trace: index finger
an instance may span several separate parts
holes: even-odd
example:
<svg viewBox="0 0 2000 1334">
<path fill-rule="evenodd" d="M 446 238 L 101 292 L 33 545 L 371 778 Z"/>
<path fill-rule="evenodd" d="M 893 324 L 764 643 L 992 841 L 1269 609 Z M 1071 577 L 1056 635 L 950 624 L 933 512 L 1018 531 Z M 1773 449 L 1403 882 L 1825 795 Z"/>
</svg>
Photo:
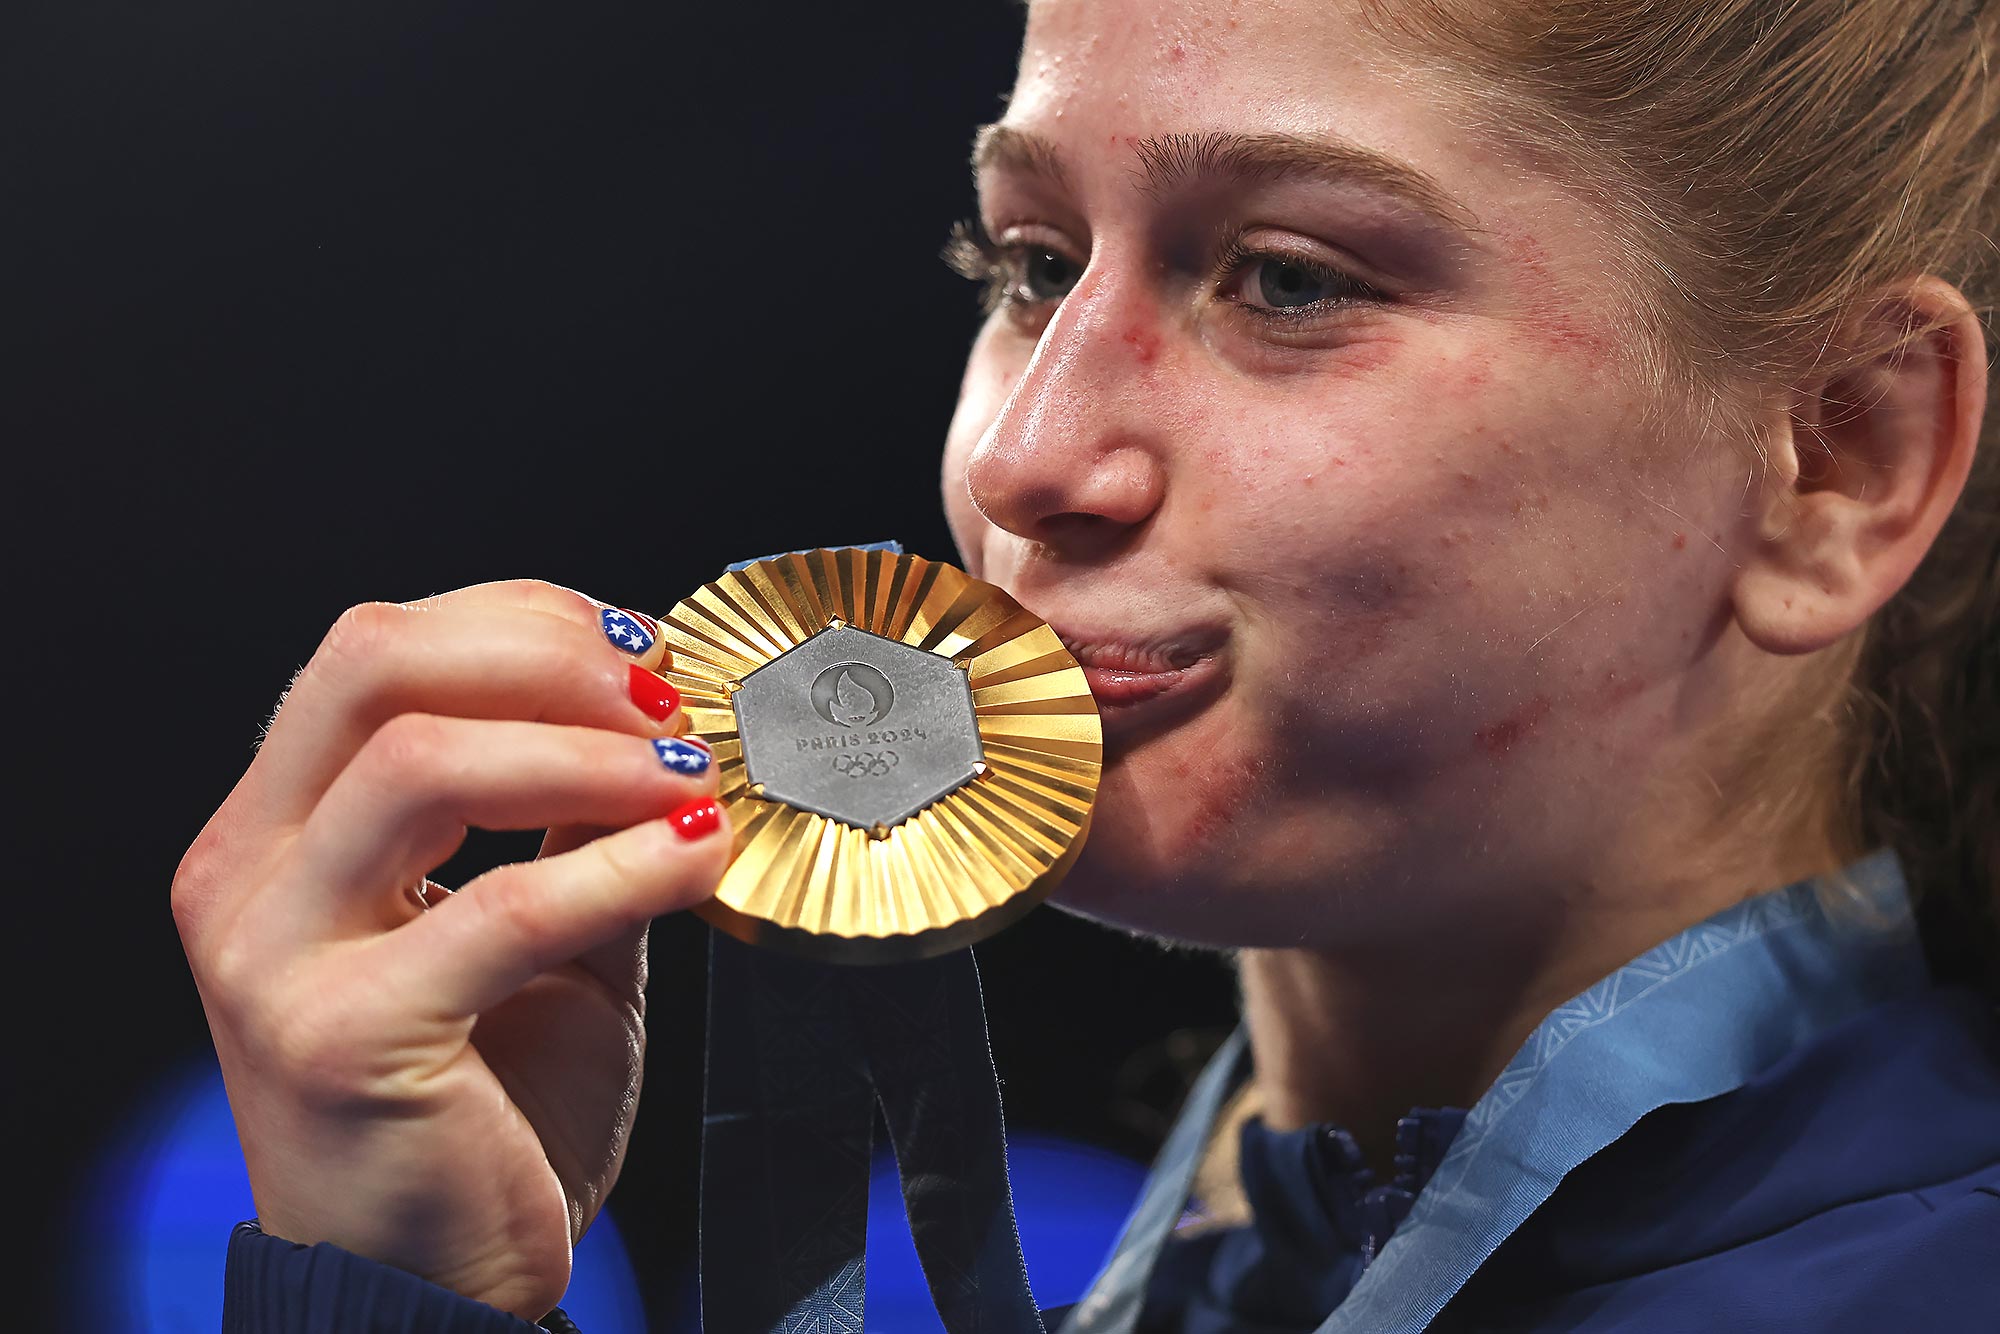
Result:
<svg viewBox="0 0 2000 1334">
<path fill-rule="evenodd" d="M 594 626 L 643 666 L 655 669 L 666 655 L 666 647 L 651 617 L 598 600 L 576 590 L 540 580 L 504 580 L 469 586 L 402 604 L 412 609 L 456 607 L 501 607 L 540 612 Z M 628 635 L 635 627 L 643 638 Z"/>
<path fill-rule="evenodd" d="M 644 712 L 630 683 L 656 680 L 651 670 L 666 654 L 656 635 L 635 643 L 612 634 L 601 605 L 574 591 L 530 580 L 471 587 L 410 604 L 366 603 L 343 615 L 292 684 L 232 802 L 284 823 L 297 823 L 373 731 L 398 713 L 419 712 L 482 718 L 526 718 L 640 733 L 657 724 L 660 714 Z M 629 615 L 610 609 L 624 629 Z"/>
</svg>

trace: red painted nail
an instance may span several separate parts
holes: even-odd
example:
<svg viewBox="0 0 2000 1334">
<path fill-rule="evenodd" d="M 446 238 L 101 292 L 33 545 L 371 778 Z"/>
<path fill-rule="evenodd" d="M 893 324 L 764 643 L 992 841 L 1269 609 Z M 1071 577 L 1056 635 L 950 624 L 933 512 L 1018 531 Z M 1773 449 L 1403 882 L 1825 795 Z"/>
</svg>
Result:
<svg viewBox="0 0 2000 1334">
<path fill-rule="evenodd" d="M 684 743 L 698 748 L 704 752 L 713 755 L 713 748 L 709 743 L 698 737 L 690 735 L 680 738 Z"/>
<path fill-rule="evenodd" d="M 701 798 L 689 802 L 677 808 L 666 817 L 681 837 L 690 840 L 695 840 L 715 831 L 720 826 L 721 810 L 717 802 L 711 799 Z"/>
<path fill-rule="evenodd" d="M 630 664 L 628 673 L 629 693 L 634 704 L 655 721 L 663 721 L 680 706 L 680 692 L 666 679 L 635 664 Z"/>
<path fill-rule="evenodd" d="M 620 608 L 622 612 L 642 625 L 650 636 L 657 638 L 658 634 L 658 624 L 654 619 L 647 615 L 628 608 Z"/>
</svg>

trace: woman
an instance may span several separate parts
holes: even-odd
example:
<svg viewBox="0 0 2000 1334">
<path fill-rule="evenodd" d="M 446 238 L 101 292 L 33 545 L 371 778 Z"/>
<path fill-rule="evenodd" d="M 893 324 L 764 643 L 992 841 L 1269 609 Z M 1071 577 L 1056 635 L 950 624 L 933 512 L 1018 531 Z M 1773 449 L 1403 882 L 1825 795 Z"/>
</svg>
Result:
<svg viewBox="0 0 2000 1334">
<path fill-rule="evenodd" d="M 1035 0 L 1009 110 L 976 141 L 982 211 L 949 252 L 990 297 L 944 457 L 944 499 L 965 564 L 1053 622 L 1085 665 L 1104 710 L 1109 762 L 1090 845 L 1060 901 L 1109 923 L 1238 952 L 1252 1065 L 1241 1137 L 1212 1137 L 1244 1199 L 1203 1233 L 1160 1237 L 1075 1317 L 1096 1329 L 1525 1328 L 1977 1329 L 2000 1304 L 2000 1049 L 1991 1002 L 1969 987 L 1996 953 L 1996 450 L 1978 456 L 1988 369 L 1978 309 L 1994 298 L 1997 7 L 1990 3 L 1327 3 L 1323 0 Z M 644 922 L 710 894 L 729 852 L 705 771 L 670 743 L 681 718 L 624 620 L 563 589 L 515 583 L 347 614 L 294 686 L 253 766 L 185 860 L 173 904 L 218 1045 L 266 1233 L 232 1256 L 232 1320 L 249 1329 L 309 1297 L 255 1286 L 253 1245 L 331 1242 L 507 1329 L 560 1301 L 570 1248 L 616 1178 L 640 1081 Z M 468 825 L 553 828 L 543 860 L 500 869 L 427 913 L 406 896 Z M 350 1283 L 347 1328 L 406 1318 Z M 1925 915 L 1928 968 L 1907 931 L 1904 881 Z"/>
</svg>

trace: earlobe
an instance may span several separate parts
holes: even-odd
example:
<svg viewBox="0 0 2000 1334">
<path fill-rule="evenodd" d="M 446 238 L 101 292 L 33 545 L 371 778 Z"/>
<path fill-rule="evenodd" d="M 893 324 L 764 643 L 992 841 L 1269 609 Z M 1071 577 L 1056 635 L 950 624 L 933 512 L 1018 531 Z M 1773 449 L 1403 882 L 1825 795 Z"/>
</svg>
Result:
<svg viewBox="0 0 2000 1334">
<path fill-rule="evenodd" d="M 1978 320 L 1957 288 L 1928 275 L 1886 293 L 1841 331 L 1828 352 L 1852 363 L 1839 373 L 1794 387 L 1790 413 L 1765 439 L 1764 486 L 1753 494 L 1756 541 L 1745 555 L 1733 591 L 1737 623 L 1750 640 L 1771 653 L 1798 654 L 1823 649 L 1860 626 L 1907 581 L 1933 542 L 1961 492 L 1977 445 L 1986 392 L 1986 351 Z"/>
</svg>

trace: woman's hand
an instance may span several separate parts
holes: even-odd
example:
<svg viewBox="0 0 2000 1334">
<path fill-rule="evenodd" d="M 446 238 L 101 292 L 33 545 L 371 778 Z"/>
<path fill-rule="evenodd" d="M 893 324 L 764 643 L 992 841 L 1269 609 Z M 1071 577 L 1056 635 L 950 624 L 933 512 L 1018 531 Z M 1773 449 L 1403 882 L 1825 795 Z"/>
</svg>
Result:
<svg viewBox="0 0 2000 1334">
<path fill-rule="evenodd" d="M 596 1214 L 621 1167 L 642 1079 L 646 924 L 709 897 L 727 863 L 730 842 L 713 802 L 714 768 L 667 738 L 685 727 L 672 687 L 611 645 L 597 603 L 553 585 L 520 582 L 478 586 L 412 605 L 366 604 L 343 615 L 292 687 L 252 765 L 183 859 L 171 904 L 212 1030 L 264 1231 L 300 1243 L 329 1241 L 532 1320 L 546 1314 L 568 1287 L 572 1244 Z M 423 908 L 424 878 L 459 846 L 467 829 L 551 828 L 538 860 L 497 868 Z"/>
</svg>

